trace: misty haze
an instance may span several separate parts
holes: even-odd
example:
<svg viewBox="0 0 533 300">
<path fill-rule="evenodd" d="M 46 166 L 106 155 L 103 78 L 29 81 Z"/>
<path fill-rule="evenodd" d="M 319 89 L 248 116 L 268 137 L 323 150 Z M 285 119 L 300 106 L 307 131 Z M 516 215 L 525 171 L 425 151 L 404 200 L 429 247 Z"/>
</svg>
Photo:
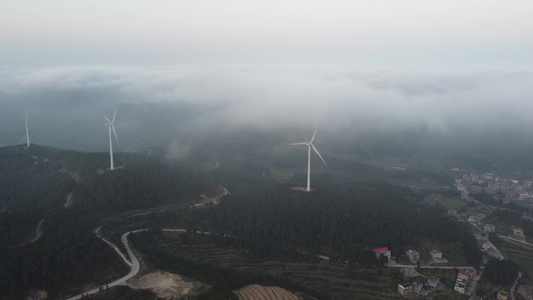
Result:
<svg viewBox="0 0 533 300">
<path fill-rule="evenodd" d="M 0 299 L 530 299 L 533 295 L 533 75 L 532 3 L 525 1 L 447 1 L 443 3 L 376 1 L 370 3 L 343 1 L 271 1 L 263 3 L 240 1 L 127 2 L 9 1 L 0 4 L 0 252 Z"/>
</svg>

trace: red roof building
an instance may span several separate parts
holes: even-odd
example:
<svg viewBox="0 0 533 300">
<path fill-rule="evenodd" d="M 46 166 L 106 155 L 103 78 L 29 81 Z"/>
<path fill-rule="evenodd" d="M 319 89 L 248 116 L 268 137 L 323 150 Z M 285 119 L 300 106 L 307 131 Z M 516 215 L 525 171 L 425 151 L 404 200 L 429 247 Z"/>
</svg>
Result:
<svg viewBox="0 0 533 300">
<path fill-rule="evenodd" d="M 391 253 L 387 247 L 383 247 L 381 248 L 376 248 L 372 250 L 375 252 L 377 258 L 379 259 L 379 256 L 382 255 L 386 256 L 389 260 L 391 256 Z"/>
<path fill-rule="evenodd" d="M 515 227 L 514 225 L 512 226 L 513 234 L 516 236 L 524 236 L 523 229 L 518 227 Z"/>
</svg>

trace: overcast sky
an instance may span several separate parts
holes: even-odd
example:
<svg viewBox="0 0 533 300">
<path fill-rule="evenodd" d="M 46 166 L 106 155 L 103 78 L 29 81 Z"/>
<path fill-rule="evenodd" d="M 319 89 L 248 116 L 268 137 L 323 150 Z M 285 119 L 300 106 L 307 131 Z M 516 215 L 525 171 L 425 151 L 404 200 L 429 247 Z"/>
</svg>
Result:
<svg viewBox="0 0 533 300">
<path fill-rule="evenodd" d="M 457 0 L 435 1 L 416 0 L 330 1 L 296 0 L 292 1 L 212 0 L 163 1 L 131 0 L 53 0 L 49 1 L 29 0 L 0 0 L 0 66 L 33 67 L 94 65 L 126 65 L 241 64 L 256 64 L 335 63 L 339 64 L 384 63 L 452 63 L 456 64 L 475 63 L 533 63 L 533 42 L 533 2 L 529 0 Z"/>
<path fill-rule="evenodd" d="M 515 127 L 532 125 L 533 95 L 533 0 L 467 0 L 425 1 L 420 0 L 326 1 L 256 1 L 232 0 L 224 1 L 192 0 L 188 1 L 100 0 L 0 0 L 0 90 L 15 93 L 44 90 L 73 91 L 85 93 L 84 100 L 98 94 L 101 99 L 114 98 L 109 110 L 119 101 L 180 101 L 220 103 L 220 115 L 231 122 L 248 124 L 303 125 L 330 120 L 341 121 L 357 118 L 391 122 L 393 128 L 399 123 L 424 123 L 431 128 L 448 131 L 454 122 L 471 122 L 479 125 L 515 123 Z"/>
</svg>

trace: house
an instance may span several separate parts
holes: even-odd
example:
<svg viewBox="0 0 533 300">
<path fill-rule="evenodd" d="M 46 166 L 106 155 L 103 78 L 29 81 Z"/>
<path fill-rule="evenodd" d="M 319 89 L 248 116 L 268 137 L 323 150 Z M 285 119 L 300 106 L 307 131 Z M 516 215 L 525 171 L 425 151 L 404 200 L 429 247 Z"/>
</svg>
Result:
<svg viewBox="0 0 533 300">
<path fill-rule="evenodd" d="M 471 279 L 476 276 L 477 272 L 474 268 L 467 268 L 462 271 L 467 272 L 465 273 L 469 274 L 469 278 Z"/>
<path fill-rule="evenodd" d="M 457 276 L 457 281 L 462 280 L 468 280 L 470 277 L 468 273 L 464 272 L 464 270 L 462 269 L 460 269 Z"/>
<path fill-rule="evenodd" d="M 449 209 L 448 211 L 448 215 L 453 216 L 457 216 L 458 213 L 456 209 Z"/>
<path fill-rule="evenodd" d="M 474 183 L 477 183 L 480 178 L 478 174 L 472 173 L 470 175 L 470 181 Z"/>
<path fill-rule="evenodd" d="M 474 277 L 475 277 L 476 273 L 476 270 L 471 268 L 466 268 L 468 269 L 460 269 L 457 277 L 458 279 L 469 280 Z"/>
<path fill-rule="evenodd" d="M 454 290 L 460 293 L 460 294 L 464 294 L 466 290 L 467 285 L 467 281 L 463 280 L 458 278 L 454 286 Z"/>
<path fill-rule="evenodd" d="M 528 299 L 533 299 L 533 286 L 529 285 L 520 285 L 516 290 L 518 294 L 520 294 L 523 298 Z"/>
<path fill-rule="evenodd" d="M 432 258 L 435 259 L 442 259 L 442 252 L 440 250 L 436 249 L 432 249 L 429 251 Z"/>
<path fill-rule="evenodd" d="M 497 300 L 507 300 L 508 298 L 508 292 L 504 291 L 500 291 L 502 290 L 498 291 L 497 296 Z"/>
<path fill-rule="evenodd" d="M 433 287 L 431 288 L 435 288 L 438 284 L 440 280 L 438 277 L 436 277 L 432 276 L 428 278 L 427 281 L 428 286 Z"/>
<path fill-rule="evenodd" d="M 492 248 L 492 247 L 489 241 L 484 239 L 480 239 L 479 242 L 482 248 L 482 251 L 486 251 L 485 252 Z"/>
<path fill-rule="evenodd" d="M 372 250 L 375 252 L 377 259 L 378 257 L 378 260 L 381 255 L 386 256 L 389 260 L 391 256 L 391 253 L 387 247 L 382 247 L 384 248 L 376 248 Z"/>
<path fill-rule="evenodd" d="M 488 233 L 496 231 L 495 230 L 495 225 L 487 223 L 487 224 L 484 225 L 484 231 Z"/>
<path fill-rule="evenodd" d="M 468 221 L 475 224 L 479 223 L 479 222 L 485 218 L 485 215 L 481 213 L 472 213 L 469 217 Z"/>
<path fill-rule="evenodd" d="M 474 276 L 470 276 L 470 272 L 465 271 L 464 269 L 460 269 L 459 272 L 459 274 L 457 274 L 457 280 L 461 279 L 465 280 L 469 280 L 469 279 Z M 474 271 L 475 273 L 475 270 Z"/>
<path fill-rule="evenodd" d="M 476 270 L 471 268 L 466 268 L 468 269 L 460 269 L 454 286 L 454 290 L 462 294 L 464 294 L 468 286 L 469 280 L 474 277 L 475 277 L 476 273 Z"/>
<path fill-rule="evenodd" d="M 520 191 L 519 194 L 519 199 L 524 200 L 528 199 L 533 198 L 533 194 L 529 191 Z"/>
<path fill-rule="evenodd" d="M 478 223 L 480 220 L 474 215 L 469 215 L 468 220 L 468 222 L 475 224 L 479 224 Z"/>
<path fill-rule="evenodd" d="M 489 183 L 487 188 L 490 190 L 497 191 L 499 191 L 501 189 L 501 185 L 498 183 Z"/>
<path fill-rule="evenodd" d="M 411 283 L 412 287 L 412 292 L 416 293 L 420 293 L 423 292 L 424 289 L 423 288 L 424 286 L 422 282 L 414 281 L 416 282 Z"/>
<path fill-rule="evenodd" d="M 417 263 L 420 257 L 420 254 L 415 250 L 409 249 L 406 253 L 409 258 L 411 262 L 416 263 Z"/>
<path fill-rule="evenodd" d="M 462 192 L 461 195 L 461 199 L 463 200 L 467 200 L 469 199 L 469 195 L 468 192 Z"/>
<path fill-rule="evenodd" d="M 513 224 L 512 228 L 513 234 L 516 236 L 520 237 L 524 237 L 523 229 L 519 227 L 515 227 Z"/>
<path fill-rule="evenodd" d="M 402 295 L 407 295 L 411 293 L 412 291 L 412 287 L 410 283 L 409 282 L 405 282 L 403 283 L 399 283 L 398 286 L 398 293 Z"/>
</svg>

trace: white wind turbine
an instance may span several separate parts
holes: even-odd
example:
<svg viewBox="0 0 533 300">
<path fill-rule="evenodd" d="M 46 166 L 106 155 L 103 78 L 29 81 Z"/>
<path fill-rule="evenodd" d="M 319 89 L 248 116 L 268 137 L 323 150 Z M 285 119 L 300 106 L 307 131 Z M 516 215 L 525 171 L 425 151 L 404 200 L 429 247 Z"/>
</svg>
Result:
<svg viewBox="0 0 533 300">
<path fill-rule="evenodd" d="M 315 139 L 317 129 L 315 129 L 311 141 L 307 142 L 293 143 L 290 145 L 304 145 L 308 146 L 308 163 L 307 182 L 307 187 L 306 191 L 309 192 L 310 190 L 310 172 L 311 168 L 310 166 L 311 148 L 312 148 L 320 158 L 327 167 L 327 165 L 325 161 L 320 154 L 316 148 L 313 144 L 314 139 Z"/>
<path fill-rule="evenodd" d="M 112 141 L 112 131 L 113 131 L 117 144 L 118 147 L 119 145 L 118 139 L 114 125 L 115 118 L 116 114 L 116 108 L 112 119 L 113 120 L 109 120 L 108 118 L 104 116 L 104 118 L 107 122 L 106 121 L 105 125 L 108 126 L 109 133 L 109 137 L 110 157 L 110 170 L 114 170 L 113 152 Z"/>
<path fill-rule="evenodd" d="M 25 120 L 26 133 L 26 137 L 27 147 L 31 146 L 30 145 L 29 134 L 29 114 L 27 111 L 23 116 Z"/>
</svg>

